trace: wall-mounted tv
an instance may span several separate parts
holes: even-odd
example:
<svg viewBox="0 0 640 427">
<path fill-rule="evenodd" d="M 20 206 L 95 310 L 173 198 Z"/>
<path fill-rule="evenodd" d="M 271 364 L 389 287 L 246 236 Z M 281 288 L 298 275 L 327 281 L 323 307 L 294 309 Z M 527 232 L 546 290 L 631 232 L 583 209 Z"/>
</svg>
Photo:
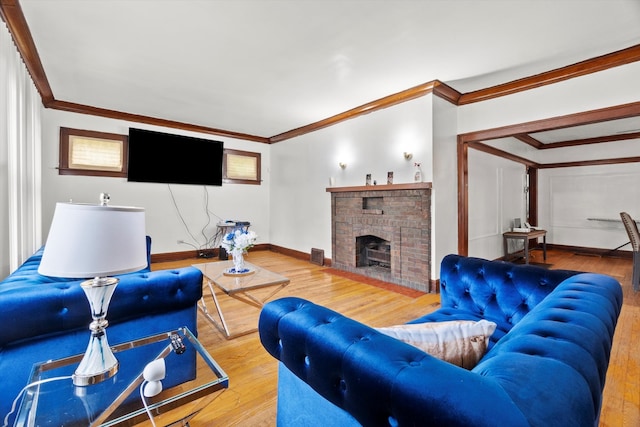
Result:
<svg viewBox="0 0 640 427">
<path fill-rule="evenodd" d="M 128 181 L 222 186 L 223 142 L 139 129 L 130 128 L 128 139 Z"/>
</svg>

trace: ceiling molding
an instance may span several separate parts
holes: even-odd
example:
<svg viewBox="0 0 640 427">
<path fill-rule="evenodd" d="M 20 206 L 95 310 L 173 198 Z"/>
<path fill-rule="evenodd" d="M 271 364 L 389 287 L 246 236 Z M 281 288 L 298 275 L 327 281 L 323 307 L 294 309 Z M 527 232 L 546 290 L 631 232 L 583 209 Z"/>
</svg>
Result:
<svg viewBox="0 0 640 427">
<path fill-rule="evenodd" d="M 387 96 L 317 122 L 270 137 L 258 136 L 163 119 L 127 113 L 63 101 L 56 100 L 47 78 L 29 28 L 18 0 L 0 0 L 0 15 L 6 23 L 18 50 L 41 96 L 43 105 L 48 108 L 150 124 L 264 143 L 275 143 L 311 132 L 366 114 L 432 93 L 456 105 L 463 105 L 508 95 L 599 71 L 640 60 L 640 45 L 634 46 L 544 73 L 480 90 L 462 94 L 444 83 L 436 80 Z M 504 137 L 516 134 L 525 139 L 527 133 L 589 123 L 575 121 L 576 114 L 557 118 L 463 135 L 466 142 L 498 138 L 499 133 Z M 625 116 L 615 116 L 619 118 L 640 115 L 640 105 Z M 604 120 L 597 117 L 598 113 L 594 112 L 591 123 Z M 539 129 L 538 123 L 544 123 L 543 129 Z"/>
<path fill-rule="evenodd" d="M 621 158 L 601 159 L 582 161 L 565 162 L 557 163 L 541 164 L 537 167 L 540 169 L 559 168 L 591 166 L 608 165 L 628 163 L 635 163 L 640 162 L 640 157 L 624 157 L 626 158 Z"/>
<path fill-rule="evenodd" d="M 470 142 L 483 141 L 533 133 L 558 129 L 580 125 L 590 124 L 609 120 L 640 116 L 640 101 L 616 106 L 576 113 L 512 125 L 461 134 L 460 137 L 463 142 Z"/>
<path fill-rule="evenodd" d="M 515 155 L 499 149 L 488 145 L 481 142 L 471 142 L 467 145 L 471 148 L 490 154 L 510 160 L 515 162 L 520 163 L 528 167 L 538 168 L 540 165 L 537 163 L 520 156 Z"/>
<path fill-rule="evenodd" d="M 11 34 L 15 44 L 39 93 L 44 104 L 54 99 L 53 93 L 47 78 L 42 64 L 30 31 L 18 0 L 0 0 L 0 15 L 7 26 Z"/>
<path fill-rule="evenodd" d="M 540 164 L 493 147 L 481 142 L 511 136 L 538 149 L 556 148 L 633 139 L 640 138 L 640 132 L 631 133 L 544 144 L 527 134 L 572 126 L 588 124 L 614 119 L 631 117 L 640 115 L 640 101 L 627 104 L 546 119 L 458 135 L 459 144 L 463 145 L 532 167 L 542 169 L 631 163 L 640 162 L 640 157 L 630 157 L 556 163 Z"/>
<path fill-rule="evenodd" d="M 531 146 L 537 149 L 539 149 L 543 148 L 543 144 L 541 142 L 527 134 L 517 134 L 519 135 L 514 135 L 514 138 Z"/>
<path fill-rule="evenodd" d="M 543 149 L 548 149 L 566 147 L 599 143 L 613 142 L 618 141 L 634 139 L 640 139 L 640 132 L 629 132 L 631 133 L 618 134 L 572 140 L 560 141 L 549 143 L 541 143 L 541 146 L 536 148 Z"/>
<path fill-rule="evenodd" d="M 45 104 L 46 107 L 58 110 L 77 113 L 122 120 L 153 125 L 220 136 L 240 139 L 269 144 L 268 138 L 246 134 L 222 130 L 203 126 L 168 120 L 111 110 L 79 104 L 62 101 L 53 100 Z"/>
<path fill-rule="evenodd" d="M 457 105 L 462 105 L 479 102 L 528 90 L 597 72 L 622 65 L 632 63 L 640 60 L 640 45 L 634 45 L 634 46 L 553 70 L 521 79 L 479 90 L 466 93 L 461 96 Z"/>
<path fill-rule="evenodd" d="M 443 99 L 446 100 L 455 105 L 459 105 L 459 99 L 461 98 L 462 94 L 456 90 L 452 88 L 446 84 L 436 80 L 434 85 L 433 90 L 434 95 L 438 96 Z"/>
<path fill-rule="evenodd" d="M 270 141 L 274 143 L 289 139 L 321 129 L 350 119 L 395 105 L 424 96 L 433 92 L 435 87 L 438 87 L 440 93 L 447 97 L 452 95 L 453 89 L 445 90 L 446 85 L 436 80 L 422 84 L 400 92 L 378 99 L 333 116 L 305 126 L 282 133 L 271 137 Z"/>
</svg>

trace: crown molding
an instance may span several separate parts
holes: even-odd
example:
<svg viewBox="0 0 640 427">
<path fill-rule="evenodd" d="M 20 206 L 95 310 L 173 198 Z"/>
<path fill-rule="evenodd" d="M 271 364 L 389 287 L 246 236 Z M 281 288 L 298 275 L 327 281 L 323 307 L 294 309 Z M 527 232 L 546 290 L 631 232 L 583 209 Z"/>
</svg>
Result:
<svg viewBox="0 0 640 427">
<path fill-rule="evenodd" d="M 333 116 L 302 127 L 291 130 L 269 138 L 272 143 L 280 142 L 284 140 L 289 139 L 321 129 L 347 120 L 411 100 L 436 92 L 445 99 L 449 100 L 455 98 L 456 91 L 441 82 L 434 80 L 370 102 Z"/>
<path fill-rule="evenodd" d="M 0 16 L 7 26 L 16 46 L 31 77 L 41 97 L 43 104 L 54 99 L 53 93 L 47 78 L 42 64 L 30 31 L 18 0 L 0 0 Z"/>
<path fill-rule="evenodd" d="M 601 71 L 611 68 L 635 62 L 640 60 L 640 45 L 635 45 L 624 49 L 553 70 L 539 74 L 483 89 L 470 92 L 463 94 L 458 101 L 458 105 L 463 105 L 487 100 L 537 88 L 543 86 Z"/>
<path fill-rule="evenodd" d="M 366 114 L 423 96 L 431 93 L 455 105 L 463 105 L 504 96 L 619 66 L 640 60 L 640 45 L 634 46 L 554 70 L 503 84 L 463 94 L 440 81 L 434 80 L 379 99 L 322 120 L 270 137 L 251 135 L 237 132 L 106 109 L 64 101 L 56 100 L 47 78 L 29 28 L 18 0 L 0 0 L 0 16 L 5 21 L 20 54 L 42 99 L 43 105 L 47 108 L 150 124 L 191 131 L 270 144 L 299 136 Z M 517 134 L 524 134 L 528 132 L 525 128 L 515 129 L 508 127 Z M 557 118 L 541 121 L 556 127 Z M 575 122 L 567 122 L 566 126 L 575 125 Z M 640 115 L 639 111 L 631 115 Z"/>
<path fill-rule="evenodd" d="M 48 108 L 64 111 L 103 117 L 134 122 L 147 124 L 189 131 L 257 142 L 262 143 L 269 143 L 269 139 L 264 137 L 218 129 L 181 122 L 128 113 L 95 107 L 63 101 L 51 100 L 43 105 Z"/>
</svg>

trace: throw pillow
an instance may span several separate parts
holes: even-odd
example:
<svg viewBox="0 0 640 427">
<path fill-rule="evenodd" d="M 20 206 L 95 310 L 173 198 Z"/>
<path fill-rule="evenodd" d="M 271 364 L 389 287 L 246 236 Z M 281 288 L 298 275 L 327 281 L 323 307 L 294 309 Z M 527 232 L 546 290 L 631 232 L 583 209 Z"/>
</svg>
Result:
<svg viewBox="0 0 640 427">
<path fill-rule="evenodd" d="M 450 321 L 400 325 L 376 329 L 385 334 L 412 345 L 437 358 L 471 370 L 485 354 L 489 338 L 497 327 L 496 323 L 485 320 L 477 321 Z"/>
</svg>

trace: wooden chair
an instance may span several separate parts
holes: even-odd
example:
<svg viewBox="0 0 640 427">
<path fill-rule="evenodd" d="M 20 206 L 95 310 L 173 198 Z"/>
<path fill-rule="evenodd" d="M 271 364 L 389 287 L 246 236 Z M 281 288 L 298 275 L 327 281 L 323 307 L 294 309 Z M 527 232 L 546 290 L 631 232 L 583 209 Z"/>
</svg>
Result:
<svg viewBox="0 0 640 427">
<path fill-rule="evenodd" d="M 640 290 L 640 233 L 636 224 L 636 223 L 627 212 L 621 212 L 620 215 L 631 243 L 633 255 L 633 262 L 632 283 L 634 291 Z"/>
</svg>

